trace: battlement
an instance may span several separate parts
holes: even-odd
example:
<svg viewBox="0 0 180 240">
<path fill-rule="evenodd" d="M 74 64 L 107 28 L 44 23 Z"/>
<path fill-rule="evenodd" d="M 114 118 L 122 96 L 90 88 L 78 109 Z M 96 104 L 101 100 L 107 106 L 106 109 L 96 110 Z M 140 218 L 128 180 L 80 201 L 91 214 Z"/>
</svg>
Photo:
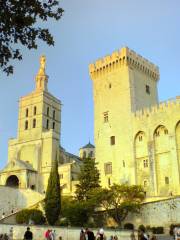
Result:
<svg viewBox="0 0 180 240">
<path fill-rule="evenodd" d="M 129 66 L 134 69 L 138 69 L 139 71 L 143 72 L 151 77 L 157 81 L 159 78 L 159 69 L 157 66 L 146 59 L 139 55 L 135 52 L 127 47 L 125 47 L 121 49 L 121 50 L 113 52 L 112 55 L 108 55 L 101 59 L 98 59 L 94 64 L 90 64 L 89 67 L 89 71 L 91 78 L 96 77 L 105 72 L 110 71 L 115 68 L 118 67 L 125 65 Z"/>
<path fill-rule="evenodd" d="M 165 112 L 165 111 L 167 112 L 168 110 L 172 110 L 172 108 L 175 108 L 180 107 L 180 96 L 178 96 L 174 99 L 170 99 L 166 101 L 160 102 L 159 104 L 155 105 L 152 106 L 148 108 L 144 108 L 133 113 L 133 116 L 138 119 L 144 119 L 152 116 L 152 115 L 161 111 L 161 112 Z"/>
</svg>

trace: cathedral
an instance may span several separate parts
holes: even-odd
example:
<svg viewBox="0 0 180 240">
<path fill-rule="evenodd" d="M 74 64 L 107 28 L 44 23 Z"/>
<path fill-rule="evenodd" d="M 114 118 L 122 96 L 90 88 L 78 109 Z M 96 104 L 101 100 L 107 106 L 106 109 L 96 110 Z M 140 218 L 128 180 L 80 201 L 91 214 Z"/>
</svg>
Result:
<svg viewBox="0 0 180 240">
<path fill-rule="evenodd" d="M 65 151 L 60 144 L 61 122 L 61 101 L 52 95 L 48 90 L 48 77 L 45 71 L 46 60 L 43 55 L 40 59 L 40 67 L 35 80 L 35 90 L 29 94 L 20 98 L 19 103 L 18 128 L 17 133 L 17 138 L 9 139 L 8 150 L 8 162 L 4 169 L 0 170 L 0 185 L 4 186 L 15 187 L 21 189 L 31 189 L 42 194 L 44 194 L 46 190 L 51 169 L 52 163 L 54 160 L 58 160 L 58 169 L 60 177 L 60 181 L 63 195 L 71 195 L 74 193 L 77 182 L 78 175 L 82 162 L 81 158 Z M 86 153 L 90 152 L 93 157 L 94 155 L 94 146 L 90 144 L 89 146 L 87 145 L 80 149 L 80 152 Z"/>
<path fill-rule="evenodd" d="M 158 95 L 157 86 L 159 78 L 159 70 L 157 66 L 128 48 L 124 47 L 119 51 L 113 52 L 111 56 L 107 56 L 89 65 L 89 70 L 90 76 L 93 82 L 94 108 L 94 133 L 96 152 L 95 156 L 101 175 L 101 183 L 103 187 L 110 187 L 113 183 L 122 184 L 137 184 L 143 186 L 147 197 L 163 197 L 180 195 L 180 96 L 164 102 L 158 102 Z"/>
</svg>

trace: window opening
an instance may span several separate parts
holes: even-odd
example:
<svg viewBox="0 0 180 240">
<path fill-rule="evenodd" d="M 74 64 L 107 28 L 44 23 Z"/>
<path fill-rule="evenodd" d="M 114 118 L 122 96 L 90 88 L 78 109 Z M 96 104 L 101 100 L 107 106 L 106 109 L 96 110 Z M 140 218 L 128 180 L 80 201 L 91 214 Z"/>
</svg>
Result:
<svg viewBox="0 0 180 240">
<path fill-rule="evenodd" d="M 36 105 L 34 108 L 34 115 L 36 115 L 37 109 Z"/>
<path fill-rule="evenodd" d="M 146 159 L 144 160 L 143 161 L 144 168 L 148 167 L 148 159 Z"/>
<path fill-rule="evenodd" d="M 110 139 L 110 143 L 111 145 L 115 145 L 115 136 L 111 136 Z"/>
<path fill-rule="evenodd" d="M 28 121 L 26 119 L 25 124 L 25 130 L 29 129 L 28 128 Z"/>
<path fill-rule="evenodd" d="M 110 174 L 112 174 L 112 163 L 110 162 L 106 163 L 105 162 L 104 167 L 105 175 Z"/>
<path fill-rule="evenodd" d="M 26 112 L 26 117 L 28 117 L 29 111 L 27 107 Z"/>
<path fill-rule="evenodd" d="M 104 112 L 104 123 L 108 122 L 108 112 Z"/>
<path fill-rule="evenodd" d="M 36 128 L 36 119 L 33 119 L 33 128 Z"/>
<path fill-rule="evenodd" d="M 146 93 L 149 94 L 150 94 L 150 86 L 148 85 L 146 85 Z"/>
<path fill-rule="evenodd" d="M 46 125 L 46 129 L 49 129 L 49 120 L 47 118 Z"/>
</svg>

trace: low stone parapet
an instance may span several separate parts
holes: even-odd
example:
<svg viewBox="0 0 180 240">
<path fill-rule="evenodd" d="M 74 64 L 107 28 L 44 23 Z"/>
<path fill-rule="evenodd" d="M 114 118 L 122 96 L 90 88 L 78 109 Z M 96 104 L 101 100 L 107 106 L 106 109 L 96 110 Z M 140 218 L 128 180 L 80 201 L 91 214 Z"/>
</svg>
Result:
<svg viewBox="0 0 180 240">
<path fill-rule="evenodd" d="M 37 226 L 31 225 L 30 228 L 33 233 L 33 239 L 38 240 L 44 240 L 45 238 L 45 233 L 47 229 L 51 229 L 56 230 L 56 239 L 59 240 L 60 235 L 62 238 L 62 240 L 78 240 L 79 238 L 80 232 L 80 228 L 59 227 L 45 226 Z M 9 234 L 12 227 L 13 229 L 13 239 L 15 240 L 19 240 L 24 238 L 24 233 L 26 230 L 27 226 L 25 225 L 16 225 L 0 224 L 0 235 L 1 233 L 5 233 Z M 104 229 L 107 239 L 109 239 L 111 235 L 117 235 L 119 240 L 130 240 L 130 237 L 131 231 L 119 230 L 114 230 Z M 92 229 L 95 235 L 96 235 L 98 229 Z"/>
</svg>

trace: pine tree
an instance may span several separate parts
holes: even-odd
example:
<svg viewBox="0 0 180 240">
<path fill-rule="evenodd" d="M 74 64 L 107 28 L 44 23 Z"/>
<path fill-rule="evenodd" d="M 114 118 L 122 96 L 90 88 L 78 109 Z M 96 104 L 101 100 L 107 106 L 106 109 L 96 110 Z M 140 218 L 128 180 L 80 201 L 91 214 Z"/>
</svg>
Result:
<svg viewBox="0 0 180 240">
<path fill-rule="evenodd" d="M 82 164 L 78 178 L 79 180 L 79 184 L 76 185 L 77 189 L 76 190 L 76 198 L 79 200 L 88 200 L 90 192 L 95 189 L 100 187 L 100 181 L 99 177 L 100 175 L 99 171 L 96 166 L 95 160 L 90 158 L 87 158 L 83 160 L 83 164 Z"/>
<path fill-rule="evenodd" d="M 60 180 L 58 172 L 58 164 L 57 160 L 53 162 L 53 163 L 48 182 L 48 185 L 46 193 L 45 202 L 45 213 L 47 220 L 50 225 L 54 225 L 55 223 L 58 219 L 60 214 L 61 206 L 60 186 Z"/>
</svg>

